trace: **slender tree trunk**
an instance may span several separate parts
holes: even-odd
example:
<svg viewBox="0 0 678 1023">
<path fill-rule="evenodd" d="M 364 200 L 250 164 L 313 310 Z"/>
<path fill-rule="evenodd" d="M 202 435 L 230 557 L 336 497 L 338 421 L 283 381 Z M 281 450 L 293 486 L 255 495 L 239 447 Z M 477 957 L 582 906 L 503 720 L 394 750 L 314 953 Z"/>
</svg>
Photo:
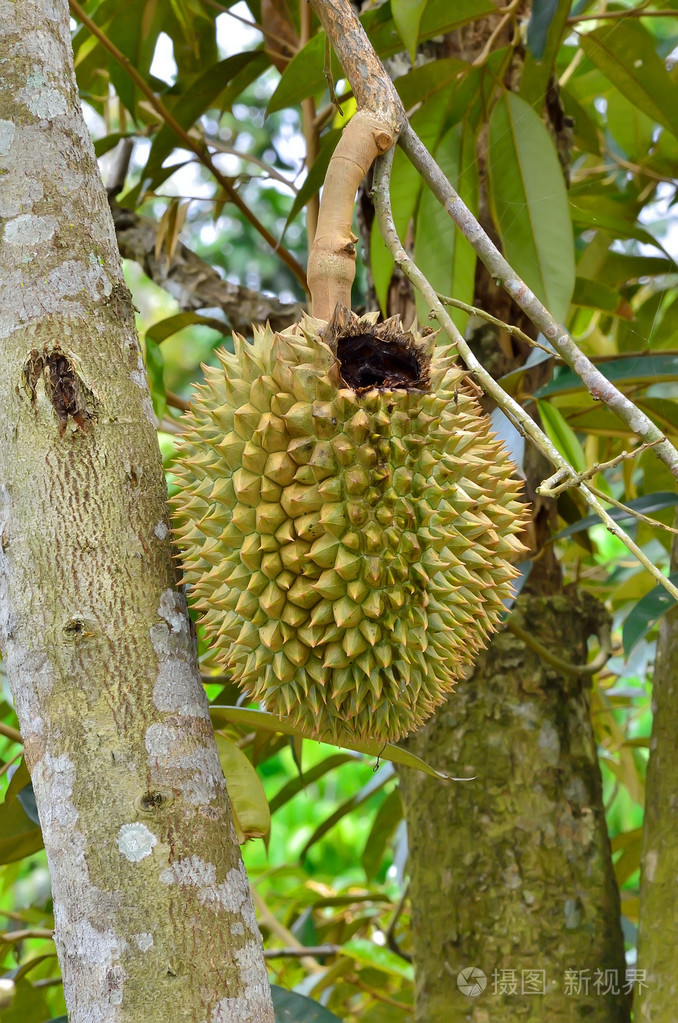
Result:
<svg viewBox="0 0 678 1023">
<path fill-rule="evenodd" d="M 273 1016 L 260 938 L 236 839 L 182 595 L 177 590 L 172 563 L 164 481 L 148 389 L 108 205 L 78 101 L 72 63 L 67 0 L 0 0 L 0 217 L 0 351 L 0 642 L 15 700 L 36 796 L 52 880 L 57 946 L 71 1023 L 193 1021 L 271 1023 Z"/>
<path fill-rule="evenodd" d="M 471 679 L 461 684 L 429 725 L 409 739 L 409 747 L 434 766 L 458 775 L 476 775 L 476 781 L 444 785 L 411 771 L 401 770 L 401 787 L 410 844 L 412 939 L 416 976 L 416 1020 L 420 1023 L 510 1023 L 514 1021 L 624 1023 L 628 1016 L 619 904 L 602 806 L 600 776 L 590 718 L 587 683 L 548 666 L 509 631 L 500 633 L 480 660 Z M 597 605 L 580 595 L 520 598 L 518 620 L 543 646 L 575 665 L 585 661 L 587 640 Z M 461 990 L 460 972 L 471 966 L 483 971 L 488 984 L 476 997 Z M 611 981 L 618 993 L 605 992 Z"/>
<path fill-rule="evenodd" d="M 638 974 L 636 1018 L 643 1023 L 675 1023 L 678 1000 L 678 971 L 676 967 L 676 948 L 678 944 L 678 922 L 675 910 L 676 879 L 678 875 L 678 845 L 676 838 L 678 815 L 678 760 L 675 753 L 678 734 L 678 608 L 674 607 L 662 619 L 653 678 L 653 726 L 647 775 L 643 843 L 638 952 Z M 678 569 L 678 541 L 673 548 L 672 570 Z"/>
</svg>

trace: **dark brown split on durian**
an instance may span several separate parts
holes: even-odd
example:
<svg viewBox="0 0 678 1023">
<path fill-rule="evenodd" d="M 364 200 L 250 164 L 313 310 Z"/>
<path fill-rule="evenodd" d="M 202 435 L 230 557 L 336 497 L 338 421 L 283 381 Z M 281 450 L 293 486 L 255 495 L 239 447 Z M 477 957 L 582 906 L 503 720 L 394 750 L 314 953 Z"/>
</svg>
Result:
<svg viewBox="0 0 678 1023">
<path fill-rule="evenodd" d="M 323 338 L 328 342 L 338 361 L 342 378 L 346 386 L 359 393 L 375 389 L 385 390 L 398 389 L 428 391 L 429 387 L 430 350 L 416 342 L 412 333 L 404 330 L 399 316 L 394 316 L 380 323 L 372 325 L 362 320 L 345 306 L 337 305 L 333 316 L 323 334 Z M 429 329 L 428 334 L 434 333 Z"/>
</svg>

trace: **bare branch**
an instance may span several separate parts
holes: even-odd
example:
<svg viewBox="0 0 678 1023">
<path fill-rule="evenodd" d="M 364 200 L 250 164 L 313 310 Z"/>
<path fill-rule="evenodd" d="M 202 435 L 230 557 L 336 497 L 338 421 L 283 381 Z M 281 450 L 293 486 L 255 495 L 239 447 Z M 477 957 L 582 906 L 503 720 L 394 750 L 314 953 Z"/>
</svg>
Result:
<svg viewBox="0 0 678 1023">
<path fill-rule="evenodd" d="M 138 262 L 151 280 L 174 297 L 182 311 L 195 311 L 212 308 L 222 309 L 232 329 L 245 335 L 251 334 L 251 325 L 269 321 L 274 330 L 281 330 L 298 320 L 303 307 L 299 303 L 286 304 L 240 285 L 235 285 L 219 276 L 217 271 L 180 242 L 168 264 L 164 255 L 158 259 L 154 253 L 157 225 L 153 220 L 121 207 L 108 193 L 121 257 Z"/>
</svg>

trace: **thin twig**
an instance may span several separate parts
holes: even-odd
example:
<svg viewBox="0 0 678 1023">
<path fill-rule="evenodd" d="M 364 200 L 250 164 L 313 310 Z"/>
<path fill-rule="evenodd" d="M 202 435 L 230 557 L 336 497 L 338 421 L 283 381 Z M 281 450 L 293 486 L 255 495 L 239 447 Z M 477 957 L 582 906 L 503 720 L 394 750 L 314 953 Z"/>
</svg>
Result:
<svg viewBox="0 0 678 1023">
<path fill-rule="evenodd" d="M 470 65 L 472 67 L 480 67 L 486 63 L 492 51 L 492 47 L 503 29 L 513 16 L 518 7 L 522 2 L 522 0 L 512 0 L 508 7 L 502 11 L 502 16 L 489 37 L 481 52 Z"/>
<path fill-rule="evenodd" d="M 315 973 L 322 972 L 324 968 L 310 955 L 305 947 L 295 939 L 294 935 L 276 918 L 256 888 L 252 887 L 252 896 L 259 917 L 260 923 L 286 942 L 287 947 L 297 948 L 301 951 L 300 960 L 307 971 Z"/>
<path fill-rule="evenodd" d="M 327 944 L 316 946 L 296 946 L 280 948 L 263 949 L 264 958 L 268 959 L 289 957 L 292 958 L 302 958 L 306 955 L 311 956 L 328 956 L 337 955 L 342 951 L 342 947 L 338 945 Z"/>
<path fill-rule="evenodd" d="M 271 233 L 259 220 L 239 195 L 228 179 L 218 170 L 205 146 L 193 138 L 190 133 L 186 132 L 133 66 L 130 60 L 110 41 L 93 20 L 86 15 L 77 0 L 69 0 L 70 8 L 76 18 L 81 21 L 124 70 L 148 100 L 163 121 L 181 141 L 184 147 L 196 154 L 201 163 L 209 170 L 230 200 L 288 267 L 306 289 L 306 276 L 304 270 L 292 255 Z"/>
<path fill-rule="evenodd" d="M 646 3 L 635 9 L 626 9 L 595 14 L 574 15 L 566 20 L 566 25 L 571 25 L 587 21 L 612 20 L 632 18 L 659 17 L 671 17 L 675 19 L 677 15 L 676 10 L 665 9 L 656 11 L 648 9 Z"/>
<path fill-rule="evenodd" d="M 651 518 L 651 517 L 631 508 L 627 505 L 617 500 L 591 484 L 589 484 L 591 491 L 597 496 L 632 517 L 654 528 L 658 528 L 678 536 L 678 528 L 670 526 Z"/>
<path fill-rule="evenodd" d="M 4 763 L 0 767 L 0 778 L 4 775 L 14 763 L 22 757 L 24 751 L 20 750 Z"/>
<path fill-rule="evenodd" d="M 555 352 L 532 338 L 515 325 L 510 324 L 496 317 L 482 309 L 456 299 L 438 293 L 439 300 L 446 306 L 457 308 L 471 316 L 475 316 L 503 329 L 509 334 L 518 338 L 528 345 L 540 349 L 558 361 L 561 357 Z"/>
<path fill-rule="evenodd" d="M 508 416 L 561 473 L 564 479 L 576 475 L 571 466 L 527 413 L 493 378 L 478 360 L 448 314 L 430 283 L 408 255 L 398 236 L 391 211 L 389 189 L 390 175 L 393 162 L 392 148 L 375 162 L 373 198 L 381 234 L 396 264 L 425 298 L 449 339 L 454 344 L 467 367 L 476 376 L 484 391 L 492 397 Z M 601 519 L 610 533 L 617 536 L 659 583 L 678 601 L 678 589 L 660 570 L 612 518 L 584 481 L 579 481 L 579 489 L 588 505 Z"/>
<path fill-rule="evenodd" d="M 409 893 L 410 883 L 408 879 L 400 899 L 395 909 L 386 932 L 386 943 L 388 948 L 401 958 L 410 963 L 412 962 L 412 956 L 401 949 L 395 935 L 395 929 L 403 909 Z"/>
<path fill-rule="evenodd" d="M 14 742 L 21 744 L 22 742 L 22 738 L 20 732 L 16 729 L 10 726 L 0 722 L 0 735 L 2 735 Z"/>
<path fill-rule="evenodd" d="M 53 930 L 45 928 L 33 928 L 0 933 L 0 943 L 11 944 L 15 944 L 24 940 L 33 938 L 36 939 L 53 939 Z"/>
</svg>

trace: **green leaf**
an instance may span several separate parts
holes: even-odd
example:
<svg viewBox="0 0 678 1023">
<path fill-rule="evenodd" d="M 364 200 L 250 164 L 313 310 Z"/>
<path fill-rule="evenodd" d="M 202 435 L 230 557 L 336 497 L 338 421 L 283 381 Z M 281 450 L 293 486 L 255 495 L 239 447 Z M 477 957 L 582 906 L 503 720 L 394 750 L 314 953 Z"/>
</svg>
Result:
<svg viewBox="0 0 678 1023">
<path fill-rule="evenodd" d="M 658 584 L 636 604 L 627 617 L 622 628 L 622 640 L 625 656 L 628 657 L 636 644 L 657 622 L 667 611 L 677 603 L 661 584 Z M 678 587 L 678 571 L 669 574 L 669 580 Z"/>
<path fill-rule="evenodd" d="M 414 247 L 414 260 L 436 291 L 456 298 L 469 304 L 473 303 L 476 261 L 476 254 L 471 245 L 449 217 L 442 216 L 439 202 L 430 190 L 426 189 L 422 195 L 417 217 Z M 468 124 L 464 122 L 454 126 L 443 136 L 434 154 L 437 162 L 472 213 L 476 214 L 478 207 L 478 166 L 476 156 L 476 137 Z M 417 294 L 417 306 L 420 322 L 428 321 L 429 305 Z M 463 330 L 468 316 L 459 310 L 450 309 L 450 314 L 458 327 Z"/>
<path fill-rule="evenodd" d="M 648 354 L 605 361 L 597 366 L 601 373 L 611 382 L 618 386 L 625 384 L 644 384 L 648 385 L 678 380 L 678 356 L 649 353 Z M 540 388 L 536 393 L 537 398 L 585 390 L 585 386 L 579 376 L 571 369 L 561 369 L 555 379 Z"/>
<path fill-rule="evenodd" d="M 274 1012 L 275 1023 L 343 1023 L 338 1017 L 314 1000 L 294 991 L 287 990 L 272 983 L 271 990 Z"/>
<path fill-rule="evenodd" d="M 645 515 L 650 515 L 655 512 L 678 505 L 678 494 L 667 492 L 658 492 L 645 495 L 625 502 L 627 508 Z M 578 520 L 553 536 L 551 542 L 568 537 L 599 524 L 601 520 L 598 515 L 592 514 Z M 609 508 L 608 513 L 613 520 L 619 522 L 628 520 L 634 522 L 638 521 L 632 513 L 618 508 Z"/>
<path fill-rule="evenodd" d="M 250 728 L 265 729 L 291 735 L 298 735 L 304 738 L 314 739 L 301 728 L 266 711 L 243 707 L 220 705 L 210 705 L 210 715 L 216 728 L 222 727 L 225 722 L 245 725 Z M 471 779 L 454 779 L 447 773 L 435 769 L 407 750 L 393 744 L 384 744 L 370 740 L 358 742 L 347 733 L 344 746 L 357 752 L 418 770 L 443 780 L 473 780 Z"/>
<path fill-rule="evenodd" d="M 269 806 L 271 815 L 301 791 L 313 784 L 330 771 L 348 762 L 354 762 L 356 755 L 352 753 L 341 753 L 331 755 L 301 774 L 292 779 L 284 785 L 270 802 Z"/>
<path fill-rule="evenodd" d="M 170 316 L 159 321 L 148 328 L 145 335 L 146 341 L 150 340 L 157 345 L 161 344 L 164 340 L 188 326 L 196 324 L 206 326 L 223 334 L 228 330 L 227 326 L 223 321 L 193 312 L 187 311 Z"/>
<path fill-rule="evenodd" d="M 575 273 L 573 237 L 564 178 L 551 136 L 531 106 L 514 93 L 504 93 L 496 105 L 489 120 L 489 188 L 494 217 L 506 258 L 557 320 L 564 320 L 574 287 Z"/>
<path fill-rule="evenodd" d="M 444 58 L 439 60 L 431 61 L 416 68 L 395 80 L 396 89 L 404 105 L 407 109 L 425 100 L 451 85 L 457 86 L 462 78 L 468 74 L 468 63 L 452 58 Z"/>
<path fill-rule="evenodd" d="M 560 6 L 569 10 L 570 5 L 569 1 L 561 4 L 559 0 L 534 0 L 527 29 L 527 46 L 532 55 L 536 60 L 540 60 L 544 54 L 550 28 Z"/>
<path fill-rule="evenodd" d="M 283 238 L 287 228 L 301 210 L 306 206 L 309 201 L 322 187 L 330 160 L 341 136 L 342 130 L 338 128 L 326 132 L 320 140 L 320 148 L 317 157 L 310 169 L 308 174 L 294 200 L 283 231 Z"/>
<path fill-rule="evenodd" d="M 158 343 L 147 335 L 145 339 L 145 363 L 155 415 L 161 420 L 167 411 L 166 393 L 164 378 L 164 357 Z"/>
<path fill-rule="evenodd" d="M 403 809 L 399 791 L 396 787 L 386 798 L 379 808 L 366 841 L 361 858 L 361 864 L 368 880 L 373 880 L 379 871 L 386 847 L 403 817 Z"/>
<path fill-rule="evenodd" d="M 15 862 L 41 849 L 43 845 L 41 829 L 26 813 L 19 796 L 30 784 L 30 778 L 25 763 L 22 759 L 10 782 L 3 801 L 0 805 L 0 864 Z"/>
<path fill-rule="evenodd" d="M 241 843 L 246 840 L 263 837 L 270 830 L 270 813 L 267 799 L 259 776 L 247 757 L 237 745 L 225 736 L 216 733 L 216 741 L 220 760 L 234 817 L 234 821 Z"/>
<path fill-rule="evenodd" d="M 342 954 L 348 955 L 359 962 L 396 977 L 413 980 L 414 974 L 413 966 L 405 961 L 395 953 L 384 947 L 377 945 L 365 938 L 355 938 L 344 943 L 342 947 Z"/>
<path fill-rule="evenodd" d="M 219 98 L 234 77 L 256 58 L 261 56 L 259 51 L 254 50 L 235 54 L 207 68 L 188 88 L 171 110 L 173 117 L 184 130 L 188 130 L 207 110 L 219 104 Z M 166 123 L 160 129 L 154 138 L 145 168 L 141 173 L 141 181 L 150 181 L 150 187 L 156 187 L 157 175 L 166 159 L 181 141 L 175 133 Z"/>
<path fill-rule="evenodd" d="M 653 145 L 655 128 L 654 121 L 639 109 L 637 105 L 633 103 L 617 92 L 613 92 L 609 97 L 607 103 L 606 116 L 608 127 L 614 138 L 622 148 L 630 160 L 642 164 L 646 162 L 650 151 Z"/>
<path fill-rule="evenodd" d="M 391 0 L 391 12 L 399 34 L 414 64 L 420 23 L 425 8 L 427 0 Z"/>
<path fill-rule="evenodd" d="M 577 276 L 571 304 L 598 309 L 614 314 L 620 307 L 620 298 L 617 292 L 595 281 Z"/>
<path fill-rule="evenodd" d="M 571 192 L 569 196 L 569 206 L 573 223 L 585 229 L 601 230 L 618 238 L 632 238 L 644 244 L 652 246 L 663 251 L 661 243 L 648 231 L 635 222 L 635 215 L 627 210 L 617 208 L 622 204 L 590 191 L 586 194 Z"/>
<path fill-rule="evenodd" d="M 380 773 L 376 775 L 355 794 L 343 802 L 324 820 L 318 825 L 304 845 L 299 855 L 301 861 L 309 850 L 316 843 L 344 817 L 348 815 L 365 802 L 393 778 L 395 772 L 391 765 L 387 765 Z"/>
<path fill-rule="evenodd" d="M 620 19 L 580 37 L 580 45 L 587 56 L 627 99 L 656 122 L 678 136 L 678 87 L 669 73 L 663 61 L 656 52 L 654 38 L 636 19 Z"/>
<path fill-rule="evenodd" d="M 555 407 L 547 402 L 538 402 L 538 409 L 546 434 L 560 453 L 577 472 L 584 472 L 587 468 L 585 455 L 581 445 L 574 432 L 562 415 Z"/>
</svg>

